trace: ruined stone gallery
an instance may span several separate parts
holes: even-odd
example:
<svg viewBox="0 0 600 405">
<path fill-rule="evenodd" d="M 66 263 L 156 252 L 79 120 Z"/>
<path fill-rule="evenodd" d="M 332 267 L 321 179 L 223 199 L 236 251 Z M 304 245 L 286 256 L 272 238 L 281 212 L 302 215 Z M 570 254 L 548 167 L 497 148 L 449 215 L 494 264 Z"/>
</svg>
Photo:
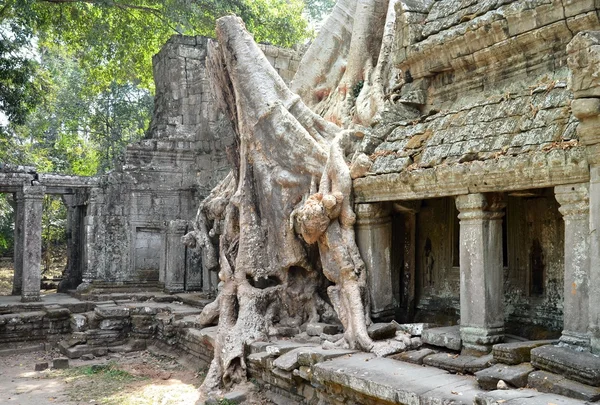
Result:
<svg viewBox="0 0 600 405">
<path fill-rule="evenodd" d="M 600 5 L 592 0 L 363 0 L 340 0 L 318 35 L 306 50 L 287 50 L 255 43 L 237 16 L 219 18 L 215 38 L 173 36 L 154 58 L 155 110 L 146 140 L 129 146 L 120 169 L 98 179 L 39 174 L 29 168 L 4 169 L 0 177 L 1 191 L 16 194 L 14 297 L 0 297 L 0 344 L 48 341 L 70 358 L 157 347 L 207 367 L 199 402 L 253 402 L 253 392 L 276 404 L 582 404 L 600 400 L 600 233 L 600 28 Z M 62 195 L 69 213 L 69 263 L 57 296 L 39 295 L 41 199 L 45 193 Z"/>
</svg>

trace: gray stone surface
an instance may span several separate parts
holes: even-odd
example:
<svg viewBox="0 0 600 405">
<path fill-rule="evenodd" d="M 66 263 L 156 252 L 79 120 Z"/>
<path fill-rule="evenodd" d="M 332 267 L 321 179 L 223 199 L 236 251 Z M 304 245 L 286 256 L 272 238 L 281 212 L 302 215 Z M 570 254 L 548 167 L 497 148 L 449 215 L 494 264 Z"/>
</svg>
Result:
<svg viewBox="0 0 600 405">
<path fill-rule="evenodd" d="M 544 371 L 538 370 L 529 374 L 528 383 L 529 387 L 537 390 L 541 392 L 551 393 L 592 402 L 598 401 L 600 398 L 600 388 L 594 387 L 570 380 L 560 375 L 551 373 Z"/>
<path fill-rule="evenodd" d="M 304 348 L 299 352 L 298 357 L 298 363 L 303 366 L 312 366 L 319 363 L 338 357 L 345 356 L 351 356 L 357 352 L 353 350 L 341 349 L 333 349 L 327 350 L 320 347 L 310 347 L 308 348 Z"/>
<path fill-rule="evenodd" d="M 266 352 L 271 354 L 275 356 L 280 356 L 292 350 L 296 349 L 300 347 L 310 347 L 314 345 L 295 342 L 291 341 L 283 340 L 278 340 L 273 342 L 272 342 L 266 346 Z"/>
<path fill-rule="evenodd" d="M 535 369 L 528 363 L 513 366 L 502 364 L 497 364 L 489 368 L 481 370 L 475 373 L 478 382 L 481 387 L 486 390 L 495 390 L 499 381 L 502 380 L 513 387 L 520 388 L 527 386 L 528 376 Z"/>
<path fill-rule="evenodd" d="M 462 341 L 460 335 L 460 326 L 451 326 L 449 327 L 432 328 L 423 331 L 421 337 L 422 342 L 433 346 L 442 347 L 457 351 L 462 349 Z"/>
<path fill-rule="evenodd" d="M 371 355 L 362 353 L 349 356 L 345 356 L 313 365 L 313 380 L 321 384 L 336 383 L 344 386 L 361 394 L 393 403 L 399 403 L 413 405 L 432 403 L 472 404 L 475 397 L 479 390 L 474 379 L 470 377 L 449 374 L 445 371 L 401 362 L 386 358 L 377 358 Z"/>
<path fill-rule="evenodd" d="M 337 325 L 328 324 L 324 323 L 309 323 L 306 327 L 306 333 L 310 336 L 320 336 L 321 334 L 334 335 L 340 332 L 340 327 Z"/>
<path fill-rule="evenodd" d="M 425 357 L 429 356 L 436 353 L 434 350 L 427 348 L 423 349 L 409 351 L 391 356 L 391 358 L 398 360 L 421 365 Z"/>
<path fill-rule="evenodd" d="M 39 362 L 41 363 L 36 363 L 35 366 L 34 370 L 37 371 L 42 371 L 48 369 L 49 365 L 48 362 Z"/>
<path fill-rule="evenodd" d="M 589 353 L 575 351 L 567 348 L 549 345 L 536 348 L 531 351 L 531 362 L 534 367 L 562 375 L 573 380 L 596 387 L 600 387 L 600 358 Z"/>
<path fill-rule="evenodd" d="M 478 394 L 473 405 L 548 405 L 552 404 L 557 405 L 585 405 L 589 403 L 580 400 L 568 398 L 554 394 L 541 393 L 530 389 L 525 389 L 521 390 L 497 390 Z"/>
<path fill-rule="evenodd" d="M 512 365 L 528 362 L 530 361 L 530 354 L 532 349 L 541 346 L 552 344 L 558 342 L 555 340 L 537 340 L 535 341 L 531 341 L 507 343 L 501 343 L 493 346 L 492 351 L 495 361 Z"/>
<path fill-rule="evenodd" d="M 297 348 L 285 353 L 277 358 L 273 361 L 273 365 L 278 368 L 285 371 L 291 371 L 295 369 L 299 366 L 298 359 L 298 355 L 302 352 L 303 348 Z"/>
<path fill-rule="evenodd" d="M 454 355 L 446 353 L 438 353 L 427 356 L 423 359 L 423 364 L 443 369 L 453 373 L 469 374 L 473 374 L 488 367 L 493 364 L 493 357 L 489 355 L 478 357 L 466 355 Z"/>
</svg>

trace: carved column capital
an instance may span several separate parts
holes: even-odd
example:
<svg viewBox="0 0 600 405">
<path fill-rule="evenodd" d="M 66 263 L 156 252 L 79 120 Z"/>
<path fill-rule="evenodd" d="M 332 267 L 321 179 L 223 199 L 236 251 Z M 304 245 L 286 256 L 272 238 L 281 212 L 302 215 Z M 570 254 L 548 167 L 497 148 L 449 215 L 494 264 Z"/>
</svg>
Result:
<svg viewBox="0 0 600 405">
<path fill-rule="evenodd" d="M 566 218 L 579 215 L 587 215 L 589 211 L 589 187 L 588 183 L 579 183 L 577 184 L 573 184 L 557 186 L 555 188 L 555 198 L 560 205 L 559 212 Z"/>
<path fill-rule="evenodd" d="M 16 197 L 17 201 L 32 200 L 42 200 L 45 194 L 45 187 L 40 185 L 30 185 L 24 184 L 21 190 L 16 193 Z"/>
<path fill-rule="evenodd" d="M 455 198 L 457 208 L 459 212 L 459 218 L 461 221 L 490 220 L 501 219 L 504 214 L 503 209 L 506 205 L 503 195 L 498 193 L 483 194 L 481 193 L 475 193 L 471 194 L 461 195 Z"/>
<path fill-rule="evenodd" d="M 389 203 L 362 203 L 355 205 L 355 212 L 357 217 L 356 226 L 369 226 L 388 223 L 391 219 L 391 208 Z"/>
</svg>

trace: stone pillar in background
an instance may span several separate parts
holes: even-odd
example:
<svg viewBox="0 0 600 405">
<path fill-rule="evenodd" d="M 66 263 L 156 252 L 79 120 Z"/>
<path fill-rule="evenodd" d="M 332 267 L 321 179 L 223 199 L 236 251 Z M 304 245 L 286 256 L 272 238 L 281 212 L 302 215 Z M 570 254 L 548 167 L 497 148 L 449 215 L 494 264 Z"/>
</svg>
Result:
<svg viewBox="0 0 600 405">
<path fill-rule="evenodd" d="M 480 193 L 456 196 L 456 205 L 459 212 L 460 226 L 460 308 L 461 320 L 460 329 L 464 354 L 482 354 L 490 351 L 492 345 L 502 341 L 504 337 L 504 313 L 502 239 L 502 220 L 504 203 L 500 194 L 485 195 Z"/>
<path fill-rule="evenodd" d="M 569 79 L 569 88 L 573 93 L 574 99 L 571 104 L 571 111 L 580 122 L 577 128 L 579 143 L 585 147 L 590 169 L 589 200 L 589 260 L 590 264 L 588 276 L 589 290 L 588 310 L 590 343 L 592 353 L 600 354 L 600 77 L 597 73 L 600 69 L 600 31 L 585 31 L 577 34 L 571 41 L 567 47 L 567 60 L 568 66 L 572 73 Z"/>
<path fill-rule="evenodd" d="M 22 206 L 23 204 L 22 193 L 18 192 L 13 195 L 14 205 L 14 233 L 13 237 L 14 241 L 14 270 L 12 295 L 21 295 L 22 288 L 23 258 L 23 242 L 22 238 L 23 218 L 23 210 Z"/>
<path fill-rule="evenodd" d="M 589 303 L 589 286 L 588 275 L 590 262 L 589 257 L 589 216 L 588 183 L 559 186 L 555 187 L 555 196 L 560 206 L 559 210 L 563 217 L 565 226 L 564 244 L 565 248 L 564 259 L 564 325 L 561 338 L 561 342 L 568 345 L 589 350 L 590 339 L 588 333 L 589 319 L 588 315 Z"/>
<path fill-rule="evenodd" d="M 23 249 L 22 258 L 22 279 L 21 302 L 40 301 L 40 296 L 41 268 L 42 230 L 43 199 L 45 191 L 44 186 L 34 185 L 32 186 L 24 185 L 17 200 L 21 202 L 20 206 L 22 219 L 21 241 Z"/>
<path fill-rule="evenodd" d="M 186 263 L 186 246 L 182 243 L 181 239 L 187 232 L 187 220 L 170 220 L 167 225 L 165 251 L 164 287 L 166 291 L 171 293 L 178 292 L 183 292 L 185 289 Z"/>
<path fill-rule="evenodd" d="M 400 278 L 400 286 L 402 287 L 400 293 L 400 306 L 398 312 L 399 323 L 408 323 L 413 321 L 415 305 L 416 257 L 416 217 L 421 205 L 421 201 L 404 201 L 394 203 L 394 210 L 402 214 L 401 219 L 403 222 L 403 233 L 399 235 L 393 234 L 394 249 L 402 249 L 402 256 Z M 396 232 L 394 227 L 393 232 Z M 396 246 L 397 242 L 400 245 Z"/>
<path fill-rule="evenodd" d="M 399 298 L 394 296 L 394 291 L 392 279 L 391 258 L 392 225 L 391 216 L 391 210 L 389 204 L 383 203 L 375 203 L 371 204 L 356 204 L 357 219 L 356 224 L 356 241 L 367 270 L 367 278 L 371 307 L 371 317 L 376 320 L 388 320 L 393 319 Z"/>
<path fill-rule="evenodd" d="M 67 240 L 67 265 L 62 276 L 63 278 L 58 287 L 58 292 L 66 292 L 77 287 L 82 282 L 82 268 L 83 242 L 84 238 L 83 231 L 83 220 L 85 212 L 85 207 L 83 205 L 79 194 L 68 194 L 60 196 L 67 209 L 67 224 L 66 228 Z"/>
<path fill-rule="evenodd" d="M 97 269 L 104 268 L 103 262 L 106 236 L 102 224 L 105 215 L 104 204 L 104 200 L 105 196 L 102 189 L 98 188 L 93 188 L 89 190 L 87 202 L 86 215 L 83 219 L 83 239 L 82 282 L 78 287 L 78 291 L 83 291 L 90 287 L 93 280 L 97 278 Z"/>
</svg>

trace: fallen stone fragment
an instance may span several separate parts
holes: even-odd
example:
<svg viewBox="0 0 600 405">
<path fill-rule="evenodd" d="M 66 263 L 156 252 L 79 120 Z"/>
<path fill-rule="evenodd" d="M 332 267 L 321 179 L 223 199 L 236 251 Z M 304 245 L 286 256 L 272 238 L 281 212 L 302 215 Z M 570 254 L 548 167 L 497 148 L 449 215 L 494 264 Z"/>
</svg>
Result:
<svg viewBox="0 0 600 405">
<path fill-rule="evenodd" d="M 285 371 L 291 371 L 295 369 L 299 366 L 298 359 L 298 354 L 301 352 L 302 348 L 298 348 L 290 351 L 282 355 L 273 361 L 273 365 L 278 368 Z"/>
<path fill-rule="evenodd" d="M 452 373 L 471 374 L 489 367 L 493 364 L 493 359 L 492 354 L 480 357 L 464 355 L 454 355 L 446 353 L 439 353 L 428 356 L 423 359 L 424 364 L 446 370 Z"/>
<path fill-rule="evenodd" d="M 48 369 L 49 365 L 48 362 L 43 362 L 35 364 L 35 371 L 42 371 Z"/>
<path fill-rule="evenodd" d="M 526 386 L 528 375 L 535 369 L 528 363 L 513 366 L 502 364 L 497 364 L 489 368 L 481 370 L 475 373 L 478 382 L 481 388 L 488 390 L 493 390 L 497 388 L 500 380 L 514 387 L 519 388 Z"/>
<path fill-rule="evenodd" d="M 530 362 L 530 351 L 535 348 L 557 342 L 553 340 L 537 340 L 535 341 L 531 341 L 507 343 L 495 344 L 493 347 L 492 351 L 495 361 L 512 365 L 528 362 Z"/>
<path fill-rule="evenodd" d="M 509 388 L 509 387 L 505 381 L 501 380 L 499 380 L 496 387 L 499 390 L 508 390 Z"/>
<path fill-rule="evenodd" d="M 434 350 L 427 348 L 414 351 L 409 351 L 398 354 L 391 356 L 391 358 L 398 360 L 420 365 L 423 364 L 423 359 L 428 356 L 436 353 Z"/>
<path fill-rule="evenodd" d="M 433 346 L 442 347 L 457 351 L 461 349 L 462 345 L 459 326 L 456 326 L 433 328 L 424 330 L 421 336 L 421 339 L 424 344 L 428 344 Z"/>
<path fill-rule="evenodd" d="M 67 358 L 57 358 L 53 360 L 53 368 L 56 369 L 68 369 L 69 367 L 69 359 Z"/>
<path fill-rule="evenodd" d="M 408 333 L 412 336 L 421 336 L 423 331 L 423 330 L 433 328 L 438 325 L 427 323 L 414 323 L 400 324 L 394 321 L 391 322 L 396 326 L 397 330 Z"/>
<path fill-rule="evenodd" d="M 591 386 L 600 387 L 600 358 L 588 353 L 577 352 L 568 348 L 548 345 L 536 348 L 531 351 L 531 362 L 534 367 L 559 374 L 571 379 Z"/>
<path fill-rule="evenodd" d="M 591 386 L 567 379 L 563 376 L 544 371 L 538 370 L 529 374 L 528 385 L 532 388 L 536 389 L 541 392 L 552 393 L 586 401 L 594 402 L 600 400 L 600 388 Z"/>
<path fill-rule="evenodd" d="M 374 340 L 382 340 L 387 339 L 394 338 L 396 334 L 396 328 L 393 324 L 389 323 L 373 323 L 367 330 L 370 338 Z"/>
<path fill-rule="evenodd" d="M 323 323 L 309 323 L 306 327 L 306 333 L 310 336 L 320 336 L 321 334 L 334 335 L 338 334 L 340 331 L 340 327 L 336 325 L 329 324 Z"/>
<path fill-rule="evenodd" d="M 372 353 L 379 357 L 383 357 L 398 353 L 406 350 L 406 345 L 402 342 L 394 340 L 389 340 L 384 342 L 377 342 L 372 350 Z"/>
<path fill-rule="evenodd" d="M 90 353 L 91 354 L 85 354 L 81 356 L 81 359 L 87 361 L 89 361 L 95 359 L 95 357 L 94 355 Z"/>
</svg>

